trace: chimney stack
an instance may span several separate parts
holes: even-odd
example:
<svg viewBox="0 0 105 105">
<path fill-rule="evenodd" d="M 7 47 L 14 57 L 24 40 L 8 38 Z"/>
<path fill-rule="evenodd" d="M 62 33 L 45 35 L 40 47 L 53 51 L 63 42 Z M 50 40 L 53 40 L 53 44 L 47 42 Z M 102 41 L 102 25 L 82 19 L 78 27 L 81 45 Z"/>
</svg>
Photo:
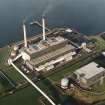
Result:
<svg viewBox="0 0 105 105">
<path fill-rule="evenodd" d="M 26 32 L 26 28 L 25 23 L 23 23 L 23 27 L 24 39 L 24 47 L 28 48 L 27 47 L 27 39 Z"/>
<path fill-rule="evenodd" d="M 45 19 L 43 15 L 42 19 L 42 23 L 43 31 L 43 40 L 45 41 L 46 40 L 45 35 Z"/>
</svg>

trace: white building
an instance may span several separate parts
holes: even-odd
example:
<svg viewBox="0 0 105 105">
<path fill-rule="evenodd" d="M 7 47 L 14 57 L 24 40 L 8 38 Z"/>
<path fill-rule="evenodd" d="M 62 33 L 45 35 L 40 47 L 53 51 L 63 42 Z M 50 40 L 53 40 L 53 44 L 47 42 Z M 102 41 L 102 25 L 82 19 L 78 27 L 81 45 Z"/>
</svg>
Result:
<svg viewBox="0 0 105 105">
<path fill-rule="evenodd" d="M 105 73 L 105 69 L 103 67 L 99 67 L 99 65 L 97 63 L 93 62 L 89 63 L 88 65 L 86 65 L 83 67 L 79 69 L 74 72 L 74 76 L 78 82 L 79 82 L 81 86 L 88 87 L 92 85 L 100 80 L 102 80 L 103 76 L 104 78 Z"/>
</svg>

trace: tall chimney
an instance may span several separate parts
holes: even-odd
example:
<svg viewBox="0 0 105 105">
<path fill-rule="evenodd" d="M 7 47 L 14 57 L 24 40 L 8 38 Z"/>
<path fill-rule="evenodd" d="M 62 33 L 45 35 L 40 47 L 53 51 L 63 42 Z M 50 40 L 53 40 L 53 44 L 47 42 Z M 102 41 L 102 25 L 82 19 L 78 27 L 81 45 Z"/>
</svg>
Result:
<svg viewBox="0 0 105 105">
<path fill-rule="evenodd" d="M 25 23 L 23 23 L 23 27 L 24 39 L 24 47 L 28 48 L 27 47 L 27 39 L 26 32 L 26 28 Z"/>
<path fill-rule="evenodd" d="M 46 40 L 45 35 L 45 19 L 46 18 L 42 17 L 42 21 L 43 33 L 43 40 L 45 41 Z"/>
</svg>

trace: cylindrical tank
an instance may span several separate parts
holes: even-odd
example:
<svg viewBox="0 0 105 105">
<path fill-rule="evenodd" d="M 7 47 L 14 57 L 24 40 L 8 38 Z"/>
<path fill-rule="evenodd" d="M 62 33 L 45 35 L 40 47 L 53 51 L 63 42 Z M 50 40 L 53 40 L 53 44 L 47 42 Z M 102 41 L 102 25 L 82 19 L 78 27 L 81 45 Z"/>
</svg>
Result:
<svg viewBox="0 0 105 105">
<path fill-rule="evenodd" d="M 61 88 L 63 89 L 67 89 L 69 84 L 69 79 L 67 78 L 63 78 L 61 81 Z"/>
<path fill-rule="evenodd" d="M 83 42 L 81 45 L 82 48 L 86 48 L 86 44 L 87 46 L 86 42 Z"/>
<path fill-rule="evenodd" d="M 17 57 L 16 56 L 16 51 L 12 51 L 11 54 L 11 58 Z"/>
<path fill-rule="evenodd" d="M 14 48 L 14 51 L 17 51 L 19 48 L 19 46 L 14 46 L 13 50 Z"/>
</svg>

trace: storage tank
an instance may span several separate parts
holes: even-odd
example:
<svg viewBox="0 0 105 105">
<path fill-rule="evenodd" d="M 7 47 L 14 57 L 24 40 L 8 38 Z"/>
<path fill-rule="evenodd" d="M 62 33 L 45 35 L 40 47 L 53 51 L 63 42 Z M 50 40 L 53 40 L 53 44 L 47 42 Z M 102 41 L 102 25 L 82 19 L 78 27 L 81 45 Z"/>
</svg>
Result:
<svg viewBox="0 0 105 105">
<path fill-rule="evenodd" d="M 19 48 L 19 46 L 14 46 L 13 50 L 14 48 L 14 51 L 17 51 Z"/>
<path fill-rule="evenodd" d="M 16 51 L 12 51 L 11 54 L 11 58 L 17 57 L 16 56 Z"/>
<path fill-rule="evenodd" d="M 63 78 L 61 81 L 61 88 L 63 89 L 67 89 L 69 84 L 69 79 L 67 78 Z"/>
<path fill-rule="evenodd" d="M 81 47 L 85 49 L 87 45 L 86 42 L 83 42 L 81 45 Z"/>
</svg>

